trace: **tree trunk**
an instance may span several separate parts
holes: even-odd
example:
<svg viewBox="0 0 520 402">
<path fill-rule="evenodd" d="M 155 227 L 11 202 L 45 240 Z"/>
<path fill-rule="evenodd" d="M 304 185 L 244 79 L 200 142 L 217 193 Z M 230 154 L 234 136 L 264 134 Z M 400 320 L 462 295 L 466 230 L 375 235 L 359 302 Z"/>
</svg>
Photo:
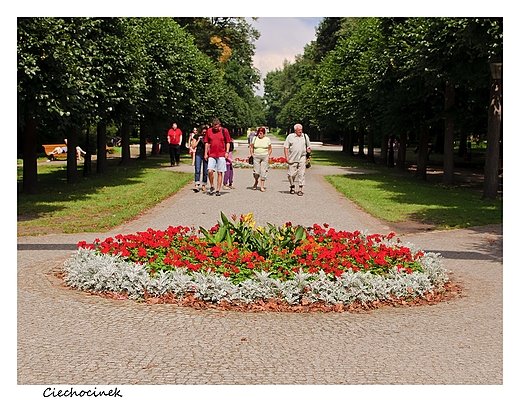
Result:
<svg viewBox="0 0 520 402">
<path fill-rule="evenodd" d="M 143 122 L 141 122 L 140 125 L 140 146 L 139 159 L 144 160 L 146 160 L 147 156 L 146 154 L 147 134 L 148 131 L 146 126 L 145 126 Z"/>
<path fill-rule="evenodd" d="M 388 138 L 389 138 L 388 134 L 384 134 L 382 135 L 381 144 L 381 161 L 382 165 L 387 165 L 388 161 Z"/>
<path fill-rule="evenodd" d="M 35 118 L 27 117 L 25 123 L 24 131 L 23 154 L 23 182 L 22 191 L 25 193 L 36 193 L 38 190 L 37 163 L 36 133 L 37 124 Z"/>
<path fill-rule="evenodd" d="M 445 124 L 444 147 L 444 162 L 443 183 L 447 185 L 453 184 L 454 172 L 454 143 L 455 113 L 454 109 L 455 99 L 455 89 L 451 84 L 447 82 L 445 88 Z"/>
<path fill-rule="evenodd" d="M 347 153 L 348 153 L 349 135 L 348 130 L 344 130 L 341 135 L 340 138 L 341 140 L 342 152 Z"/>
<path fill-rule="evenodd" d="M 161 137 L 155 134 L 160 131 L 157 127 L 157 124 L 151 124 L 150 129 L 151 134 L 152 132 L 152 147 L 151 156 L 155 156 L 160 154 L 161 149 Z"/>
<path fill-rule="evenodd" d="M 84 159 L 83 172 L 83 177 L 87 177 L 91 175 L 91 159 L 90 138 L 90 122 L 87 122 L 86 135 L 86 143 L 84 151 L 85 151 Z"/>
<path fill-rule="evenodd" d="M 77 159 L 76 148 L 78 144 L 78 139 L 77 128 L 72 124 L 67 131 L 67 183 L 73 183 L 77 182 L 78 178 L 77 165 Z"/>
<path fill-rule="evenodd" d="M 349 128 L 348 131 L 348 143 L 347 154 L 348 156 L 352 156 L 354 155 L 353 146 L 354 148 L 355 138 L 355 130 L 354 130 L 351 128 Z"/>
<path fill-rule="evenodd" d="M 106 120 L 101 120 L 97 125 L 97 162 L 96 169 L 97 173 L 105 174 L 107 170 L 107 156 L 106 147 L 107 143 L 106 128 Z"/>
<path fill-rule="evenodd" d="M 122 150 L 121 151 L 122 157 L 121 164 L 126 165 L 130 164 L 131 160 L 130 147 L 130 121 L 126 118 L 122 121 L 121 132 L 121 146 Z"/>
<path fill-rule="evenodd" d="M 462 157 L 469 152 L 467 144 L 468 140 L 468 136 L 469 130 L 466 124 L 462 124 L 461 127 L 460 139 L 460 143 L 458 152 L 457 156 Z"/>
<path fill-rule="evenodd" d="M 491 100 L 488 115 L 488 127 L 486 153 L 484 176 L 484 186 L 483 199 L 496 199 L 498 192 L 499 178 L 500 138 L 502 115 L 502 91 L 501 84 L 498 80 L 493 82 L 491 89 Z"/>
<path fill-rule="evenodd" d="M 407 141 L 408 141 L 407 134 L 406 132 L 401 132 L 399 144 L 398 155 L 397 164 L 397 168 L 401 170 L 406 170 L 406 161 Z"/>
<path fill-rule="evenodd" d="M 395 165 L 395 152 L 394 148 L 395 136 L 393 135 L 391 135 L 388 144 L 388 155 L 387 166 L 392 167 L 392 169 Z"/>
<path fill-rule="evenodd" d="M 367 153 L 369 163 L 375 163 L 376 161 L 374 157 L 374 133 L 373 131 L 369 129 L 368 132 L 368 155 Z"/>
<path fill-rule="evenodd" d="M 365 157 L 364 148 L 364 130 L 361 126 L 360 129 L 358 131 L 358 143 L 359 147 L 358 152 L 358 156 Z"/>
<path fill-rule="evenodd" d="M 429 131 L 429 127 L 426 125 L 422 125 L 420 131 L 419 147 L 417 161 L 417 166 L 416 177 L 423 180 L 427 180 L 427 167 L 428 149 Z"/>
<path fill-rule="evenodd" d="M 433 143 L 429 148 L 429 154 L 433 153 L 432 152 L 437 154 L 444 155 L 445 137 L 446 139 L 445 131 L 447 130 L 443 129 L 445 130 L 436 134 Z"/>
</svg>

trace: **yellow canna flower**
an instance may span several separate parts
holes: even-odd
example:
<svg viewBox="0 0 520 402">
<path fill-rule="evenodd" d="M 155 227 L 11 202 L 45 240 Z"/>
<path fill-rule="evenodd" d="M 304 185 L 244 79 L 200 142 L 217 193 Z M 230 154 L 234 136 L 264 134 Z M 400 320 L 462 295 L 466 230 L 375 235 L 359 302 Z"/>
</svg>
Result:
<svg viewBox="0 0 520 402">
<path fill-rule="evenodd" d="M 254 219 L 253 214 L 250 212 L 243 216 L 243 220 L 244 226 L 250 226 L 253 230 L 257 222 Z"/>
</svg>

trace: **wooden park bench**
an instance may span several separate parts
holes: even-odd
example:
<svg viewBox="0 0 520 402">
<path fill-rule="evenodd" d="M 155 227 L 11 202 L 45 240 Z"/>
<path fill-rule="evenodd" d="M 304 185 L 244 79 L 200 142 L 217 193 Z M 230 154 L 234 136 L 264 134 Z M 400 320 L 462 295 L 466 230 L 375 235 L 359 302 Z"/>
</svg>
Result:
<svg viewBox="0 0 520 402">
<path fill-rule="evenodd" d="M 67 158 L 67 152 L 63 152 L 58 154 L 52 154 L 53 151 L 58 147 L 64 148 L 68 146 L 67 145 L 63 143 L 64 144 L 42 144 L 43 147 L 46 155 L 48 156 L 50 160 L 66 160 Z M 106 153 L 111 155 L 114 151 L 114 147 L 110 147 L 106 144 Z"/>
<path fill-rule="evenodd" d="M 67 152 L 63 152 L 58 154 L 52 154 L 52 153 L 57 147 L 61 147 L 63 148 L 67 147 L 67 145 L 63 143 L 64 144 L 42 144 L 43 147 L 46 155 L 48 156 L 50 160 L 67 159 Z"/>
</svg>

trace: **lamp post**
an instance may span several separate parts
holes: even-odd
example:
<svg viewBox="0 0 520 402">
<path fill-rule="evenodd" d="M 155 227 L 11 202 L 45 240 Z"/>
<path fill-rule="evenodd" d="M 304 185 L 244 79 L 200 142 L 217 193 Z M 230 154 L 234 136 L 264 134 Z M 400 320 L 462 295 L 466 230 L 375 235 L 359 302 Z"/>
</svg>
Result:
<svg viewBox="0 0 520 402">
<path fill-rule="evenodd" d="M 484 175 L 484 188 L 483 199 L 496 199 L 498 191 L 500 148 L 500 138 L 502 118 L 502 63 L 490 63 L 492 79 L 490 94 L 490 103 L 488 113 L 488 126 L 486 152 L 486 157 Z"/>
</svg>

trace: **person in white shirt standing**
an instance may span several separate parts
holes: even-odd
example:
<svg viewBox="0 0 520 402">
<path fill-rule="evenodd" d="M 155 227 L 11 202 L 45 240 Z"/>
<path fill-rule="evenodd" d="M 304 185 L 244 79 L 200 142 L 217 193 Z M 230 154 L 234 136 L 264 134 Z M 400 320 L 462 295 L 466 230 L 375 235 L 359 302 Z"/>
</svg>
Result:
<svg viewBox="0 0 520 402">
<path fill-rule="evenodd" d="M 297 194 L 302 197 L 303 193 L 303 187 L 305 184 L 305 178 L 306 164 L 307 160 L 310 156 L 311 150 L 308 135 L 303 133 L 303 126 L 300 124 L 295 124 L 294 129 L 294 133 L 289 134 L 286 138 L 284 145 L 284 154 L 288 164 L 288 170 L 287 175 L 290 186 L 290 194 L 295 194 L 295 184 L 297 180 L 298 182 L 299 189 Z"/>
</svg>

